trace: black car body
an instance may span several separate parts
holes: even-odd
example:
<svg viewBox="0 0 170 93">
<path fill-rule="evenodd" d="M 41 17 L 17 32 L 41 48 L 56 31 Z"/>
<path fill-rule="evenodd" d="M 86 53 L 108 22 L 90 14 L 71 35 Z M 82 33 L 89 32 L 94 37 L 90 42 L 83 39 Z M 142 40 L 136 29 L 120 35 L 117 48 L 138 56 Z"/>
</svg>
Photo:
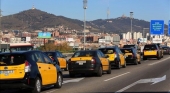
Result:
<svg viewBox="0 0 170 93">
<path fill-rule="evenodd" d="M 109 74 L 111 73 L 111 69 L 109 61 L 106 57 L 101 51 L 97 50 L 87 50 L 85 51 L 78 51 L 74 53 L 72 57 L 68 60 L 68 64 L 69 74 L 71 77 L 75 76 L 75 74 L 82 74 L 91 73 L 95 74 L 94 73 L 98 75 L 99 76 L 101 76 L 103 71 L 107 71 L 108 75 Z"/>
<path fill-rule="evenodd" d="M 122 54 L 123 52 L 126 57 L 125 60 L 126 58 L 126 63 L 134 63 L 136 66 L 139 62 L 139 65 L 141 60 L 141 55 L 137 53 L 139 52 L 135 51 L 137 50 L 133 48 L 124 48 L 120 49 L 122 51 Z"/>
<path fill-rule="evenodd" d="M 165 54 L 166 54 L 170 55 L 170 47 L 166 46 L 162 46 L 163 52 Z"/>
</svg>

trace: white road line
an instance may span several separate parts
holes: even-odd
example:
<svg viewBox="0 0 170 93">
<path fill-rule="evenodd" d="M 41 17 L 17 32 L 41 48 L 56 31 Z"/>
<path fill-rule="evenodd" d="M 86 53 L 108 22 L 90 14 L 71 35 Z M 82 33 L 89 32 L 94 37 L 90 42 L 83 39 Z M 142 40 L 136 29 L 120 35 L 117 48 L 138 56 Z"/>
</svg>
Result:
<svg viewBox="0 0 170 93">
<path fill-rule="evenodd" d="M 130 73 L 131 72 L 126 72 L 126 73 L 113 77 L 105 80 L 103 81 L 108 81 L 116 78 Z"/>
<path fill-rule="evenodd" d="M 52 93 L 56 91 L 57 90 L 59 89 L 54 89 L 56 90 L 49 91 L 45 93 Z"/>
<path fill-rule="evenodd" d="M 169 56 L 168 58 L 161 60 L 160 61 L 149 64 L 147 65 L 152 65 L 160 63 L 170 58 Z"/>
</svg>

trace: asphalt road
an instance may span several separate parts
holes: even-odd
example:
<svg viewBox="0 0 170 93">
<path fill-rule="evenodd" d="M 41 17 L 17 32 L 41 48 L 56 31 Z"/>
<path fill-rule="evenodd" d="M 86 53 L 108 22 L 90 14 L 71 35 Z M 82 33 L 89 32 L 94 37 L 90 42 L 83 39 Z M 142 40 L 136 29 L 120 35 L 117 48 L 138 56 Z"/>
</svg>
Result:
<svg viewBox="0 0 170 93">
<path fill-rule="evenodd" d="M 170 56 L 168 55 L 164 55 L 164 58 L 163 58 L 159 60 L 155 59 L 151 59 L 144 61 L 142 61 L 142 64 L 136 65 L 127 65 L 127 68 L 115 69 L 112 70 L 112 74 L 106 74 L 104 73 L 102 77 L 90 76 L 92 75 L 81 76 L 79 75 L 74 78 L 70 78 L 68 75 L 68 71 L 63 71 L 64 75 L 64 80 L 63 85 L 61 89 L 58 89 L 48 88 L 42 91 L 42 93 L 97 93 L 101 92 L 104 93 L 111 92 L 109 93 L 120 92 L 161 92 L 170 93 Z M 12 91 L 0 92 L 3 93 L 26 93 L 26 92 L 15 90 L 10 90 Z"/>
</svg>

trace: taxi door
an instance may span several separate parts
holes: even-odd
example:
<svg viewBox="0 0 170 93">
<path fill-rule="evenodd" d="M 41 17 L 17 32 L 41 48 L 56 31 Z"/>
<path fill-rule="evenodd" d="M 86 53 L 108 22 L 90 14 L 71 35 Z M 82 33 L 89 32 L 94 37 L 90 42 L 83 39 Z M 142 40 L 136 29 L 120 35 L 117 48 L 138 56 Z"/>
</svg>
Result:
<svg viewBox="0 0 170 93">
<path fill-rule="evenodd" d="M 63 58 L 63 55 L 59 52 L 57 52 L 57 56 L 60 64 L 60 68 L 66 68 L 67 63 L 65 58 Z"/>
<path fill-rule="evenodd" d="M 108 70 L 109 68 L 109 61 L 106 57 L 105 59 L 105 56 L 102 52 L 98 51 L 97 54 L 100 59 L 102 63 L 102 66 L 103 70 Z"/>
<path fill-rule="evenodd" d="M 43 56 L 39 53 L 41 52 L 36 52 L 35 55 L 35 60 L 37 60 L 37 63 L 36 61 L 38 68 L 38 69 L 40 73 L 42 80 L 42 85 L 46 85 L 50 84 L 48 77 L 48 64 L 44 61 Z"/>
<path fill-rule="evenodd" d="M 45 61 L 48 65 L 47 66 L 48 72 L 47 70 L 48 74 L 48 79 L 50 84 L 56 83 L 57 81 L 57 70 L 55 66 L 53 66 L 55 65 L 51 63 L 53 63 L 51 59 L 46 55 L 43 53 L 43 57 Z"/>
<path fill-rule="evenodd" d="M 120 57 L 121 65 L 124 65 L 125 63 L 125 58 L 123 54 L 120 50 L 121 49 L 117 49 L 119 56 Z"/>
</svg>

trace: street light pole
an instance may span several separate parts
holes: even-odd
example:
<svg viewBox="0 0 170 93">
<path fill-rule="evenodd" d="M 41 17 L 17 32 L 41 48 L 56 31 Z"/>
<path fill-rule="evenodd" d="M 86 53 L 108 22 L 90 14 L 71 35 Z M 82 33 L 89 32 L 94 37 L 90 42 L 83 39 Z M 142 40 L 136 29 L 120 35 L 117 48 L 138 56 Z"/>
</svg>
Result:
<svg viewBox="0 0 170 93">
<path fill-rule="evenodd" d="M 132 36 L 131 37 L 133 37 L 132 28 L 132 22 L 133 16 L 133 12 L 130 12 L 131 24 L 131 34 Z M 132 38 L 132 39 L 133 39 L 134 38 Z"/>
<path fill-rule="evenodd" d="M 84 51 L 85 49 L 86 36 L 85 38 L 86 33 L 85 31 L 86 29 L 86 11 L 85 11 L 87 8 L 87 0 L 83 0 L 83 4 L 84 12 L 84 32 L 83 30 L 84 34 Z"/>
</svg>

